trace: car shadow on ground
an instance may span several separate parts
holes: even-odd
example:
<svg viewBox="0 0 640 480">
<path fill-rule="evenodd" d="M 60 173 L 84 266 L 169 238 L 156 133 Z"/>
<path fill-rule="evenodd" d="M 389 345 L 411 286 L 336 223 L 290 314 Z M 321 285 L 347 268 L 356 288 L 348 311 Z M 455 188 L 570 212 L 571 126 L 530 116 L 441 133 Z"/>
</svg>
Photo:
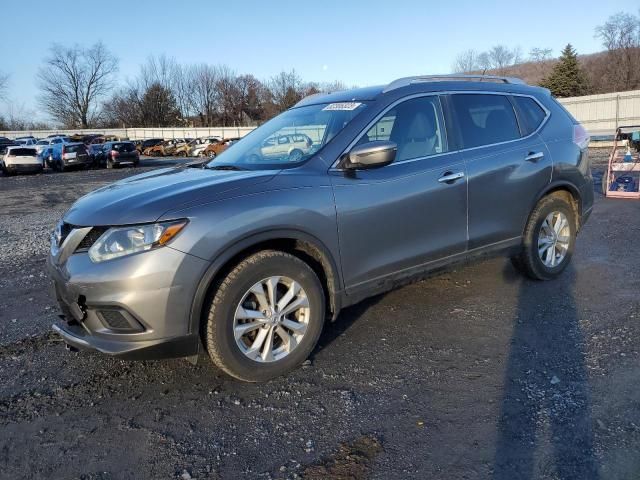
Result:
<svg viewBox="0 0 640 480">
<path fill-rule="evenodd" d="M 589 381 L 585 362 L 584 343 L 574 296 L 576 273 L 570 266 L 557 281 L 535 282 L 519 278 L 510 265 L 503 272 L 507 282 L 520 281 L 517 311 L 506 365 L 503 396 L 498 424 L 493 478 L 498 480 L 529 479 L 544 477 L 587 480 L 599 478 L 598 463 L 594 450 Z"/>
<path fill-rule="evenodd" d="M 353 324 L 365 315 L 368 310 L 374 306 L 384 298 L 387 293 L 383 293 L 366 299 L 352 306 L 343 309 L 336 320 L 332 322 L 327 319 L 317 345 L 312 352 L 310 356 L 311 361 L 320 352 L 348 330 Z"/>
</svg>

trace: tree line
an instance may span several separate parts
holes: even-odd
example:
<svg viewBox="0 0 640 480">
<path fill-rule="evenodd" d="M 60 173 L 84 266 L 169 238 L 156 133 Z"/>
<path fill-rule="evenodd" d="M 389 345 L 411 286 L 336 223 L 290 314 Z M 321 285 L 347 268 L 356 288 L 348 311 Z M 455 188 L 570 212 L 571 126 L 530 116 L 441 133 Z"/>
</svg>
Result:
<svg viewBox="0 0 640 480">
<path fill-rule="evenodd" d="M 191 127 L 228 126 L 250 126 L 258 124 L 293 106 L 304 97 L 315 93 L 343 90 L 347 87 L 340 82 L 324 83 L 304 81 L 294 70 L 282 72 L 266 80 L 260 80 L 251 74 L 239 74 L 225 65 L 198 64 L 186 65 L 165 56 L 150 56 L 133 79 L 122 86 L 117 86 L 118 61 L 101 42 L 86 48 L 77 45 L 70 47 L 54 44 L 37 75 L 39 91 L 38 104 L 65 128 L 118 128 L 135 126 L 152 127 L 186 126 Z M 10 106 L 7 119 L 0 118 L 0 130 L 41 128 L 47 125 L 27 120 Z M 7 76 L 0 76 L 0 99 L 6 91 Z"/>
<path fill-rule="evenodd" d="M 529 83 L 547 88 L 557 97 L 566 97 L 640 89 L 640 15 L 621 12 L 611 16 L 602 24 L 595 28 L 594 35 L 601 41 L 604 51 L 599 53 L 579 56 L 570 43 L 563 49 L 558 59 L 552 58 L 552 48 L 533 48 L 526 57 L 519 47 L 511 48 L 504 45 L 498 45 L 483 53 L 472 49 L 459 53 L 452 66 L 453 71 L 459 73 L 482 73 L 520 77 Z"/>
</svg>

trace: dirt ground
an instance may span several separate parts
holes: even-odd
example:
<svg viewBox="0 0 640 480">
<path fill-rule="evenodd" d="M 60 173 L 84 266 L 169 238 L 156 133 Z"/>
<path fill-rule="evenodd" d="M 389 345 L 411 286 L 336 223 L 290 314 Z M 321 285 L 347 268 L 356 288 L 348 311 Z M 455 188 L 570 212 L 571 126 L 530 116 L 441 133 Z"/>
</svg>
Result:
<svg viewBox="0 0 640 480">
<path fill-rule="evenodd" d="M 57 315 L 44 269 L 50 229 L 76 198 L 97 187 L 135 173 L 130 169 L 0 177 L 0 478 L 157 479 L 161 478 L 334 479 L 640 479 L 640 202 L 606 200 L 598 192 L 593 215 L 579 237 L 572 265 L 559 280 L 542 283 L 522 279 L 505 259 L 491 259 L 465 266 L 364 302 L 342 312 L 336 323 L 327 326 L 310 364 L 266 384 L 244 384 L 224 376 L 202 352 L 196 367 L 183 360 L 130 363 L 91 353 L 69 353 L 50 327 Z M 169 161 L 143 161 L 143 170 Z"/>
</svg>

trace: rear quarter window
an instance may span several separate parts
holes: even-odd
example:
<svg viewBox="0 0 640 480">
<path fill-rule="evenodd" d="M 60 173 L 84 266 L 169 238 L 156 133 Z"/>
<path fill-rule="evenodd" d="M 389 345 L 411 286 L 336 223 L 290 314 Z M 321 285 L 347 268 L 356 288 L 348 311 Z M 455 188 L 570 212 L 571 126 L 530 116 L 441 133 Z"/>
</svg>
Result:
<svg viewBox="0 0 640 480">
<path fill-rule="evenodd" d="M 524 135 L 528 135 L 538 129 L 546 117 L 546 113 L 540 105 L 536 101 L 529 97 L 515 96 L 513 98 L 524 120 L 522 127 Z"/>
<path fill-rule="evenodd" d="M 507 96 L 495 94 L 455 94 L 451 96 L 453 106 L 464 148 L 472 148 L 487 145 L 495 144 L 520 138 L 520 132 L 513 107 Z"/>
</svg>

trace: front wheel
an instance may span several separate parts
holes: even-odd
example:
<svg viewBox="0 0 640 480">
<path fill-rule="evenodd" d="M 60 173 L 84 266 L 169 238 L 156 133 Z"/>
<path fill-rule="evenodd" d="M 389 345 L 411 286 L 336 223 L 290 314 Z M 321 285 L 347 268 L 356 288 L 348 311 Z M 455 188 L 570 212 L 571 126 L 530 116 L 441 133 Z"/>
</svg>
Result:
<svg viewBox="0 0 640 480">
<path fill-rule="evenodd" d="M 570 202 L 565 196 L 551 195 L 541 199 L 531 214 L 525 229 L 523 240 L 523 246 L 520 254 L 512 258 L 513 265 L 532 279 L 541 280 L 549 280 L 555 278 L 563 272 L 570 262 L 575 245 L 576 237 L 576 220 L 574 210 Z"/>
<path fill-rule="evenodd" d="M 283 374 L 300 365 L 308 356 L 316 344 L 324 324 L 325 306 L 324 290 L 316 274 L 305 262 L 294 256 L 284 252 L 269 250 L 254 254 L 237 265 L 220 284 L 210 304 L 206 328 L 206 343 L 208 351 L 215 364 L 228 374 L 241 380 L 252 382 L 264 381 Z"/>
<path fill-rule="evenodd" d="M 303 153 L 300 149 L 295 149 L 290 152 L 289 157 L 289 161 L 293 162 L 297 162 L 298 161 L 303 157 Z"/>
</svg>

